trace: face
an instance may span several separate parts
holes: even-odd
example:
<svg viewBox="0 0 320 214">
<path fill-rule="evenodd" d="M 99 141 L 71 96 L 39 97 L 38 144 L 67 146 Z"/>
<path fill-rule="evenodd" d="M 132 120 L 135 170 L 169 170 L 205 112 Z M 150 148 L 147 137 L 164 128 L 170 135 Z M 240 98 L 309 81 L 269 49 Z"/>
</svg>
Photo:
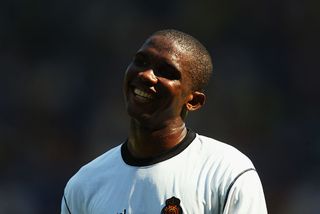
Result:
<svg viewBox="0 0 320 214">
<path fill-rule="evenodd" d="M 162 36 L 151 36 L 137 52 L 126 70 L 124 82 L 124 92 L 126 101 L 126 105 L 128 113 L 135 121 L 148 128 L 156 129 L 167 125 L 174 120 L 182 120 L 181 115 L 182 110 L 190 98 L 191 90 L 191 79 L 187 71 L 188 67 L 186 62 L 190 61 L 190 57 L 187 52 L 182 49 L 172 41 Z"/>
</svg>

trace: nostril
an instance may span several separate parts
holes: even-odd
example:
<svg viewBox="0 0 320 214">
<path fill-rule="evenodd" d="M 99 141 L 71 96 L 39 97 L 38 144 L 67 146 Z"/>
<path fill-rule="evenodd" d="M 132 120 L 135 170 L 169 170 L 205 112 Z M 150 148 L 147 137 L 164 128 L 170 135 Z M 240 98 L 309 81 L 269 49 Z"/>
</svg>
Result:
<svg viewBox="0 0 320 214">
<path fill-rule="evenodd" d="M 144 70 L 146 71 L 139 72 L 138 77 L 139 75 L 140 79 L 146 82 L 158 83 L 156 82 L 158 81 L 157 77 L 154 73 L 152 69 L 148 69 L 150 70 Z"/>
</svg>

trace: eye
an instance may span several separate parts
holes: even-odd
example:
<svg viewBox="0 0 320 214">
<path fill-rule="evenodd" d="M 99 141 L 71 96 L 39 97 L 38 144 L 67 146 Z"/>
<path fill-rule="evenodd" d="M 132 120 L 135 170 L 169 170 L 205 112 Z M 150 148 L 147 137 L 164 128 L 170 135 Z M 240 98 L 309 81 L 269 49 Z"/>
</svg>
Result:
<svg viewBox="0 0 320 214">
<path fill-rule="evenodd" d="M 162 66 L 158 69 L 156 71 L 156 75 L 170 80 L 179 80 L 181 77 L 181 75 L 179 71 L 175 68 L 169 65 L 166 65 Z"/>
<path fill-rule="evenodd" d="M 143 56 L 142 54 L 139 54 L 135 55 L 135 56 L 133 60 L 133 62 L 135 66 L 144 68 L 149 66 L 149 63 L 147 57 Z"/>
</svg>

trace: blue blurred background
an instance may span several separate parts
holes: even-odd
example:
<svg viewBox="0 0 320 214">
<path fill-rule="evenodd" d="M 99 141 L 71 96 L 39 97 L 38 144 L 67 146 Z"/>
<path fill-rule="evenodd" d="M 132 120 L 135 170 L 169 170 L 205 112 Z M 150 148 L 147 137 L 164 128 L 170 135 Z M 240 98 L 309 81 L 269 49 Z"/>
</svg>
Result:
<svg viewBox="0 0 320 214">
<path fill-rule="evenodd" d="M 288 0 L 245 0 L 241 1 L 175 0 L 150 1 L 146 0 L 88 1 L 66 1 L 15 0 L 0 2 L 0 214 L 18 214 L 59 213 L 63 188 L 70 177 L 84 164 L 126 139 L 128 124 L 122 93 L 122 81 L 125 70 L 133 55 L 147 36 L 158 29 L 173 28 L 187 32 L 202 41 L 214 58 L 214 75 L 208 90 L 208 100 L 206 106 L 198 112 L 189 115 L 188 126 L 200 133 L 230 144 L 238 148 L 252 159 L 261 177 L 270 213 L 283 214 L 320 213 L 320 136 L 319 39 L 320 3 L 316 1 Z"/>
</svg>

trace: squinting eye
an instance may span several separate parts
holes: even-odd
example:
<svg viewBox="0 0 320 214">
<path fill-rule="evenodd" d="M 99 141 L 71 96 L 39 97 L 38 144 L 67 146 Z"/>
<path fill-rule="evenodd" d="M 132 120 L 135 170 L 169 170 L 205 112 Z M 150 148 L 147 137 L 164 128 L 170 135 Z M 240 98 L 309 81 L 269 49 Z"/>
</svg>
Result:
<svg viewBox="0 0 320 214">
<path fill-rule="evenodd" d="M 147 67 L 148 65 L 148 63 L 145 58 L 140 56 L 136 56 L 133 61 L 136 66 L 141 67 Z"/>
<path fill-rule="evenodd" d="M 158 70 L 157 72 L 156 70 L 156 75 L 163 77 L 170 80 L 178 80 L 180 79 L 180 75 L 178 73 L 169 71 L 167 70 Z"/>
<path fill-rule="evenodd" d="M 154 72 L 156 72 L 156 75 L 163 77 L 170 80 L 179 80 L 181 77 L 180 72 L 176 70 L 176 69 L 171 66 L 165 65 L 166 66 L 162 66 Z"/>
</svg>

